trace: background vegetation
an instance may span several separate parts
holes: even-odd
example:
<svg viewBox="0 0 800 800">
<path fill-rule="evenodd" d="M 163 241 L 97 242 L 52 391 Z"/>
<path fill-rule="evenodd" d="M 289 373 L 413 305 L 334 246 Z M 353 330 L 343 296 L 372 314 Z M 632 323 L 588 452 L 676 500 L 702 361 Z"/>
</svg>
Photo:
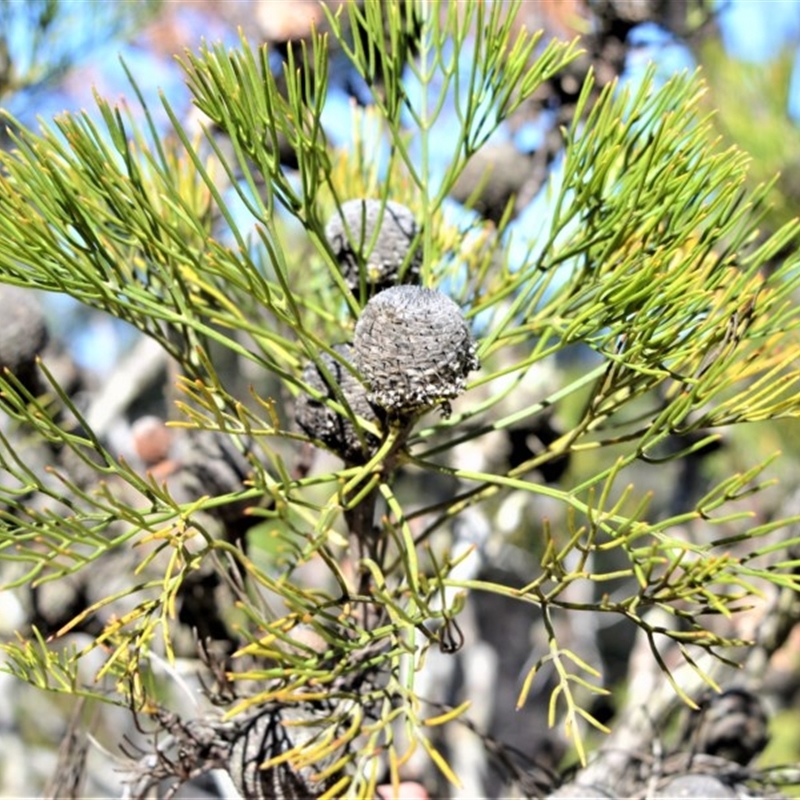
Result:
<svg viewBox="0 0 800 800">
<path fill-rule="evenodd" d="M 97 95 L 93 108 L 28 124 L 5 112 L 7 148 L 0 156 L 0 311 L 5 319 L 0 384 L 0 549 L 10 625 L 3 647 L 7 674 L 52 695 L 70 715 L 49 796 L 183 791 L 242 797 L 390 796 L 410 781 L 434 796 L 662 796 L 684 790 L 763 796 L 798 783 L 791 746 L 763 760 L 769 706 L 792 708 L 799 530 L 793 458 L 778 453 L 798 414 L 797 222 L 789 213 L 790 184 L 764 183 L 741 148 L 719 141 L 717 125 L 746 140 L 724 109 L 712 120 L 708 89 L 697 75 L 664 76 L 652 65 L 632 77 L 637 25 L 662 14 L 655 4 L 640 18 L 611 3 L 572 8 L 595 25 L 580 41 L 525 28 L 525 5 L 369 3 L 323 6 L 311 28 L 278 44 L 201 42 L 179 58 L 196 113 L 186 118 L 164 95 L 154 107 L 129 69 L 132 103 Z M 66 295 L 143 333 L 102 387 L 53 344 L 55 323 L 31 298 L 30 290 Z M 52 30 L 60 5 L 27 4 L 33 57 Z M 702 38 L 715 16 L 704 4 L 688 4 L 681 34 Z M 22 71 L 9 60 L 4 85 L 16 91 L 51 80 L 48 72 Z M 391 259 L 397 283 L 420 283 L 427 291 L 374 285 Z M 397 225 L 395 202 L 409 210 L 410 226 Z M 118 771 L 91 767 L 98 754 Z M 348 101 L 330 115 L 342 86 Z"/>
</svg>

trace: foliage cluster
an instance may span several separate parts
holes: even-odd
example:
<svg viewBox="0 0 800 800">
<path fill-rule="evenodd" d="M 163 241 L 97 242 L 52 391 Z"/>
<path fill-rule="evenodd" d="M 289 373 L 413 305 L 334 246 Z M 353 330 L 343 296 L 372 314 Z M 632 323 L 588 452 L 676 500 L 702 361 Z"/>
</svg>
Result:
<svg viewBox="0 0 800 800">
<path fill-rule="evenodd" d="M 7 370 L 0 378 L 0 403 L 9 423 L 0 428 L 0 558 L 15 567 L 9 586 L 40 586 L 95 567 L 116 550 L 133 548 L 142 559 L 123 587 L 87 608 L 60 631 L 30 631 L 4 646 L 8 670 L 43 689 L 94 696 L 145 712 L 160 705 L 151 661 L 159 652 L 172 659 L 181 589 L 194 573 L 211 568 L 238 598 L 229 611 L 242 645 L 226 666 L 235 695 L 227 714 L 266 707 L 315 708 L 328 727 L 269 762 L 316 768 L 314 779 L 330 793 L 371 797 L 384 768 L 393 778 L 414 748 L 421 748 L 451 781 L 458 781 L 430 734 L 437 726 L 454 724 L 464 708 L 431 711 L 414 688 L 432 647 L 448 652 L 463 644 L 457 617 L 471 593 L 498 593 L 539 610 L 549 647 L 524 677 L 520 706 L 544 665 L 555 668 L 550 720 L 565 723 L 583 760 L 585 725 L 604 727 L 590 712 L 590 696 L 607 690 L 597 669 L 560 639 L 554 615 L 599 613 L 625 618 L 644 632 L 667 679 L 674 669 L 661 659 L 663 641 L 673 641 L 690 666 L 702 651 L 726 660 L 730 647 L 746 644 L 718 623 L 753 607 L 767 585 L 797 591 L 797 563 L 781 534 L 788 520 L 754 521 L 741 501 L 762 488 L 763 463 L 727 477 L 678 513 L 653 513 L 660 499 L 636 487 L 640 465 L 676 461 L 706 449 L 724 426 L 798 416 L 798 315 L 792 298 L 800 278 L 795 248 L 799 224 L 792 220 L 764 242 L 758 235 L 769 187 L 746 190 L 747 158 L 735 149 L 720 150 L 700 109 L 702 84 L 691 76 L 678 77 L 656 92 L 648 81 L 634 94 L 611 84 L 595 98 L 589 77 L 564 140 L 562 180 L 553 184 L 540 242 L 523 265 L 510 262 L 505 225 L 475 221 L 466 232 L 445 213 L 446 199 L 471 157 L 576 54 L 576 46 L 517 32 L 502 4 L 447 4 L 352 3 L 328 17 L 329 34 L 315 34 L 309 48 L 289 49 L 280 75 L 273 73 L 267 48 L 204 46 L 182 59 L 188 84 L 207 123 L 200 136 L 188 130 L 163 100 L 174 129 L 164 140 L 145 107 L 133 113 L 98 96 L 97 113 L 64 114 L 33 132 L 6 117 L 14 148 L 0 156 L 0 282 L 68 295 L 128 322 L 161 345 L 180 373 L 174 425 L 230 438 L 248 460 L 249 477 L 241 490 L 182 503 L 165 484 L 116 455 L 42 361 L 42 391 L 32 391 Z M 345 283 L 324 232 L 330 215 L 353 195 L 403 202 L 423 221 L 421 283 L 451 293 L 474 329 L 481 364 L 448 419 L 432 413 L 404 428 L 355 415 L 341 394 L 326 395 L 308 380 L 307 362 L 329 376 L 367 301 Z M 541 537 L 540 566 L 521 589 L 485 579 L 479 569 L 488 541 L 464 548 L 463 522 L 474 509 L 491 520 L 492 503 L 513 493 L 525 498 L 527 538 Z M 366 134 L 350 152 L 331 150 L 321 123 L 332 41 L 374 90 L 374 107 L 352 109 L 356 131 L 380 131 L 389 153 L 386 164 L 374 157 Z M 314 442 L 293 424 L 292 405 L 300 394 L 315 397 L 381 443 L 367 463 L 344 465 L 321 456 L 309 470 L 299 465 Z M 502 430 L 569 413 L 566 430 L 514 467 L 474 466 L 458 455 Z M 18 446 L 20 432 L 42 437 L 91 471 L 88 482 L 61 470 L 30 468 Z M 445 173 L 437 185 L 429 155 L 431 128 L 453 95 L 459 128 Z M 233 393 L 220 376 L 220 364 L 232 359 L 264 373 L 248 398 Z M 255 521 L 247 545 L 220 534 L 219 512 L 245 503 Z M 428 503 L 399 496 L 398 478 L 441 480 L 448 490 Z M 547 465 L 593 457 L 592 476 L 549 483 L 541 476 Z M 72 630 L 100 614 L 105 621 L 87 648 L 60 647 Z M 403 78 L 406 63 L 428 95 L 421 108 L 410 104 Z M 577 367 L 545 380 L 546 365 L 578 348 Z M 99 652 L 103 663 L 92 684 L 81 678 L 80 663 Z M 325 577 L 308 586 L 302 575 L 308 564 L 322 568 Z M 278 154 L 288 147 L 297 163 L 296 174 L 285 171 Z M 575 601 L 574 587 L 589 584 L 590 600 Z M 469 51 L 473 68 L 466 77 L 457 67 Z"/>
</svg>

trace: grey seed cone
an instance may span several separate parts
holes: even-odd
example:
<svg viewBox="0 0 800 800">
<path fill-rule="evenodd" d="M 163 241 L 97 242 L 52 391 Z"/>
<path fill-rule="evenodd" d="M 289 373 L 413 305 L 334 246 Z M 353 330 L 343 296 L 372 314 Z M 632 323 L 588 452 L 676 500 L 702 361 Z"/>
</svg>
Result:
<svg viewBox="0 0 800 800">
<path fill-rule="evenodd" d="M 479 367 L 474 340 L 458 305 L 445 295 L 433 290 L 412 286 L 398 286 L 379 293 L 367 303 L 356 326 L 354 340 L 355 362 L 370 388 L 369 400 L 394 415 L 420 412 L 439 404 L 456 397 L 464 391 L 467 373 Z"/>
<path fill-rule="evenodd" d="M 280 755 L 301 743 L 302 739 L 310 739 L 315 729 L 303 726 L 288 726 L 283 724 L 285 719 L 295 722 L 306 722 L 305 716 L 299 709 L 291 708 L 287 709 L 269 708 L 248 720 L 238 734 L 231 748 L 229 766 L 229 772 L 234 784 L 243 797 L 263 800 L 305 800 L 318 797 L 323 787 L 314 785 L 310 778 L 315 769 L 296 770 L 289 763 L 282 763 L 265 770 L 260 767 L 266 761 Z"/>
<path fill-rule="evenodd" d="M 474 210 L 498 224 L 506 210 L 509 200 L 518 194 L 531 175 L 533 168 L 532 160 L 519 152 L 511 142 L 486 145 L 473 155 L 456 181 L 450 195 L 460 203 L 466 203 L 474 194 L 476 190 L 480 190 L 473 206 Z"/>
<path fill-rule="evenodd" d="M 740 796 L 728 785 L 711 775 L 693 774 L 689 774 L 669 778 L 652 797 L 673 800 L 677 798 L 701 798 L 705 800 L 715 799 L 720 800 L 729 798 L 734 799 Z"/>
<path fill-rule="evenodd" d="M 217 497 L 245 490 L 247 486 L 246 482 L 252 472 L 252 468 L 244 454 L 237 449 L 228 435 L 199 430 L 188 430 L 176 448 L 180 470 L 169 484 L 174 497 L 180 502 L 191 502 L 203 496 Z M 211 514 L 226 523 L 238 520 L 244 515 L 245 509 L 254 504 L 254 500 L 245 500 L 216 507 Z"/>
<path fill-rule="evenodd" d="M 326 227 L 325 234 L 334 252 L 348 287 L 356 294 L 360 289 L 361 264 L 365 265 L 364 281 L 369 295 L 400 283 L 418 283 L 422 258 L 422 251 L 419 243 L 410 257 L 408 252 L 420 229 L 413 214 L 406 206 L 390 200 L 384 204 L 378 199 L 354 199 L 346 202 L 333 214 Z"/>
<path fill-rule="evenodd" d="M 295 413 L 297 424 L 310 436 L 319 440 L 349 463 L 365 462 L 377 445 L 375 437 L 366 433 L 362 442 L 350 418 L 337 413 L 322 401 L 307 395 L 301 395 L 296 402 Z M 352 411 L 357 415 L 371 422 L 377 422 L 377 416 L 368 399 L 366 389 L 350 371 L 339 361 L 327 354 L 323 354 L 322 360 L 330 376 L 338 385 Z M 309 363 L 304 370 L 303 381 L 329 399 L 336 399 L 336 393 L 328 384 L 323 374 L 314 363 Z M 353 349 L 350 344 L 339 344 L 332 348 L 351 364 L 354 358 Z"/>
<path fill-rule="evenodd" d="M 749 763 L 764 750 L 769 739 L 768 732 L 769 719 L 763 703 L 758 696 L 743 688 L 731 688 L 718 695 L 708 695 L 703 701 L 695 731 L 695 748 L 700 752 L 727 759 L 733 762 L 744 765 Z"/>
<path fill-rule="evenodd" d="M 0 355 L 0 369 L 7 368 L 19 378 L 29 389 L 35 373 L 35 360 L 48 342 L 48 331 L 44 315 L 37 299 L 30 290 L 0 284 Z"/>
</svg>

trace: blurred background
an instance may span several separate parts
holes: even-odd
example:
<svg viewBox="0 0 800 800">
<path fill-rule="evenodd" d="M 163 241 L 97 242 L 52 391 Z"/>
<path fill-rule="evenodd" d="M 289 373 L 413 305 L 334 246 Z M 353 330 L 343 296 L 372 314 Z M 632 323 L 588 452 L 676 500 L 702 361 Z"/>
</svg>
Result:
<svg viewBox="0 0 800 800">
<path fill-rule="evenodd" d="M 652 64 L 661 83 L 677 72 L 698 70 L 709 88 L 703 101 L 723 142 L 738 145 L 752 157 L 750 177 L 753 186 L 774 180 L 770 208 L 765 211 L 762 234 L 766 237 L 796 215 L 800 206 L 800 0 L 528 0 L 521 5 L 516 24 L 545 31 L 544 39 L 580 37 L 585 53 L 571 68 L 544 87 L 536 103 L 496 132 L 452 194 L 448 214 L 466 230 L 477 217 L 497 223 L 511 202 L 511 220 L 503 232 L 514 259 L 530 258 L 547 217 L 547 182 L 558 178 L 560 145 L 559 125 L 568 124 L 584 78 L 591 67 L 600 88 L 618 77 L 622 85 L 635 85 Z M 168 136 L 170 127 L 162 96 L 188 129 L 199 133 L 199 121 L 175 56 L 198 48 L 202 40 L 237 46 L 242 33 L 252 45 L 271 43 L 277 70 L 290 44 L 307 38 L 313 26 L 325 28 L 325 18 L 316 0 L 116 0 L 0 0 L 0 107 L 21 124 L 34 130 L 65 111 L 96 115 L 95 93 L 129 108 L 134 116 L 141 113 L 140 93 L 161 135 Z M 693 482 L 703 485 L 780 450 L 786 455 L 772 473 L 782 485 L 755 498 L 753 508 L 759 519 L 770 519 L 795 502 L 793 488 L 800 483 L 800 446 L 793 422 L 754 426 L 725 435 L 719 448 L 703 457 L 703 465 L 683 463 L 669 468 L 685 473 L 675 480 L 676 492 Z M 51 335 L 80 373 L 85 390 L 99 393 L 121 366 L 145 357 L 137 334 L 125 324 L 84 308 L 65 297 L 43 297 Z M 763 764 L 795 762 L 800 758 L 799 684 L 800 643 L 785 652 L 775 683 L 778 713 Z M 352 148 L 355 137 L 348 108 L 370 105 L 370 90 L 334 51 L 323 125 L 333 148 Z M 486 604 L 476 619 L 485 636 L 507 637 L 498 685 L 516 694 L 515 681 L 530 654 L 527 646 L 512 654 L 513 619 Z M 44 776 L 52 768 L 63 727 L 60 722 L 38 728 L 35 736 Z M 494 734 L 512 743 L 521 724 L 519 717 L 494 720 Z M 13 777 L 6 765 L 0 792 L 16 797 L 31 775 Z M 457 122 L 443 114 L 433 142 L 448 143 L 447 125 Z M 625 652 L 627 633 L 610 631 L 619 635 L 619 676 L 627 669 Z M 0 725 L 18 726 L 18 711 L 6 707 L 0 714 Z M 663 474 L 642 470 L 641 487 L 663 481 Z M 518 511 L 508 505 L 502 525 L 513 532 Z M 4 606 L 3 636 L 14 631 L 15 616 Z M 593 474 L 595 463 L 570 464 L 573 473 Z M 0 147 L 13 147 L 13 134 L 3 126 Z M 491 178 L 485 181 L 480 159 L 492 164 Z M 433 147 L 432 154 L 444 163 L 449 151 Z M 374 139 L 372 157 L 380 161 L 382 143 Z M 471 210 L 462 205 L 481 186 Z M 524 449 L 527 432 L 509 446 Z M 42 719 L 37 706 L 30 707 L 28 717 Z M 613 668 L 615 653 L 607 651 L 603 656 Z M 531 548 L 521 538 L 517 543 L 522 552 Z M 542 713 L 530 726 L 542 728 Z M 546 443 L 548 431 L 535 432 Z M 567 360 L 558 369 L 574 369 Z M 676 495 L 673 503 L 690 502 Z"/>
</svg>

